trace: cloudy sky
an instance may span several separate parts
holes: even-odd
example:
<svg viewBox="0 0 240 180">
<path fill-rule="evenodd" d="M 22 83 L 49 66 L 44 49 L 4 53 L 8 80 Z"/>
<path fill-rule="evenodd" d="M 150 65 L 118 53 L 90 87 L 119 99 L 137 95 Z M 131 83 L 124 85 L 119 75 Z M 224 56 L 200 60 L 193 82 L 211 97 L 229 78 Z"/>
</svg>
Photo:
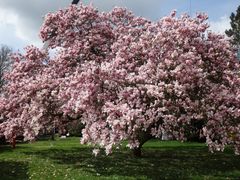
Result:
<svg viewBox="0 0 240 180">
<path fill-rule="evenodd" d="M 160 18 L 170 13 L 173 9 L 177 10 L 178 14 L 187 13 L 193 16 L 198 12 L 206 12 L 209 16 L 209 21 L 212 30 L 220 33 L 224 33 L 224 31 L 230 27 L 229 22 L 229 17 L 231 12 L 235 12 L 237 8 L 240 4 L 240 0 L 82 0 L 83 3 L 87 4 L 92 1 L 95 7 L 102 11 L 109 11 L 115 6 L 127 7 L 137 15 L 142 16 L 155 21 Z M 25 45 L 32 44 L 42 47 L 42 45 L 38 35 L 40 26 L 42 25 L 44 15 L 49 12 L 53 12 L 61 8 L 67 7 L 71 2 L 71 0 L 0 0 L 0 44 L 5 44 L 16 50 L 22 50 Z"/>
</svg>

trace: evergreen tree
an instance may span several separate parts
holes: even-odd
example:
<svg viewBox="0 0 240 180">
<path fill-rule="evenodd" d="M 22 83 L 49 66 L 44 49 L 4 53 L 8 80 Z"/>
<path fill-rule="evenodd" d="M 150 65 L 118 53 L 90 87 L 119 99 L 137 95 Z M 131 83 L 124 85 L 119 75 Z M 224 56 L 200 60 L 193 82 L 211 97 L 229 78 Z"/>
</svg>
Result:
<svg viewBox="0 0 240 180">
<path fill-rule="evenodd" d="M 240 47 L 240 6 L 238 6 L 236 13 L 237 14 L 233 13 L 232 13 L 230 17 L 231 23 L 230 21 L 231 27 L 230 29 L 225 31 L 225 32 L 228 37 L 232 37 L 232 44 L 238 47 Z"/>
</svg>

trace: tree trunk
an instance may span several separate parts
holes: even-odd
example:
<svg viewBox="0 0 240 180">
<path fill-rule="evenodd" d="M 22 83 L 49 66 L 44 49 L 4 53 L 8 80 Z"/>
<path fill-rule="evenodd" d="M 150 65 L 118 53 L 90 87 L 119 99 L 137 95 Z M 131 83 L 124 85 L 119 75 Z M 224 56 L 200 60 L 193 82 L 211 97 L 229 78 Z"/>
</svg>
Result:
<svg viewBox="0 0 240 180">
<path fill-rule="evenodd" d="M 12 142 L 11 144 L 13 149 L 17 148 L 16 147 L 16 139 L 17 138 L 13 137 Z"/>
<path fill-rule="evenodd" d="M 138 158 L 141 157 L 141 147 L 139 146 L 138 148 L 134 148 L 133 151 L 133 153 L 134 157 Z"/>
<path fill-rule="evenodd" d="M 55 128 L 52 128 L 51 133 L 51 140 L 53 140 L 54 142 L 55 138 Z"/>
<path fill-rule="evenodd" d="M 151 133 L 147 131 L 141 131 L 140 133 L 139 131 L 138 137 L 137 137 L 140 144 L 139 145 L 139 146 L 133 149 L 133 153 L 134 157 L 140 157 L 142 156 L 141 149 L 144 143 L 151 139 L 153 137 L 149 134 Z"/>
<path fill-rule="evenodd" d="M 15 133 L 12 133 L 12 137 L 10 141 L 12 148 L 15 149 L 16 147 L 16 137 Z"/>
</svg>

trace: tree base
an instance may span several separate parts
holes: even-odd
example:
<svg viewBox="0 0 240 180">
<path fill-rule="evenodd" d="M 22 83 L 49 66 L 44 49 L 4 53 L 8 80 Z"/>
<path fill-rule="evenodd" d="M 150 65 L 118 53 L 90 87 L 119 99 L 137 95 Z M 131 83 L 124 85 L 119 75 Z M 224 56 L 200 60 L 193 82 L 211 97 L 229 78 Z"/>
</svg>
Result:
<svg viewBox="0 0 240 180">
<path fill-rule="evenodd" d="M 139 148 L 135 148 L 134 147 L 133 152 L 134 157 L 137 157 L 138 158 L 142 156 L 141 149 L 141 147 L 137 147 Z"/>
</svg>

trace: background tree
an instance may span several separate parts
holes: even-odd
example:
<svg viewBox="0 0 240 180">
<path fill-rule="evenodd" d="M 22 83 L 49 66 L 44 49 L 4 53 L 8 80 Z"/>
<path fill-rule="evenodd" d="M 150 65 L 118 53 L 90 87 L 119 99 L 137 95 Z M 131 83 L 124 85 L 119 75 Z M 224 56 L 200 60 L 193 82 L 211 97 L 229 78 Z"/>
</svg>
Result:
<svg viewBox="0 0 240 180">
<path fill-rule="evenodd" d="M 186 140 L 186 136 L 191 132 L 190 125 L 198 124 L 211 151 L 224 150 L 225 145 L 233 145 L 236 153 L 240 152 L 240 88 L 239 63 L 230 44 L 223 36 L 206 31 L 208 27 L 206 14 L 198 14 L 194 19 L 184 14 L 177 19 L 175 11 L 156 22 L 152 22 L 144 18 L 134 16 L 130 11 L 122 8 L 115 8 L 107 13 L 101 13 L 91 5 L 87 6 L 80 4 L 79 6 L 73 5 L 65 9 L 47 15 L 40 32 L 40 36 L 44 42 L 48 41 L 48 49 L 41 50 L 32 46 L 27 47 L 25 54 L 16 54 L 12 71 L 6 75 L 7 81 L 5 96 L 0 98 L 0 111 L 9 119 L 0 125 L 0 133 L 11 139 L 12 134 L 23 134 L 28 141 L 34 139 L 42 128 L 54 122 L 58 127 L 68 121 L 80 120 L 84 125 L 81 141 L 84 144 L 91 144 L 97 148 L 104 148 L 107 154 L 111 153 L 113 147 L 119 147 L 124 140 L 128 141 L 128 146 L 136 156 L 141 156 L 141 147 L 148 139 L 161 137 L 163 132 L 167 132 L 178 140 Z M 48 50 L 58 47 L 58 51 L 54 57 L 48 57 Z M 93 153 L 98 154 L 99 149 L 95 149 Z"/>
<path fill-rule="evenodd" d="M 232 38 L 232 41 L 231 41 L 233 45 L 237 46 L 239 49 L 240 45 L 240 6 L 239 6 L 236 11 L 236 13 L 232 13 L 230 17 L 230 23 L 231 27 L 230 29 L 225 31 L 225 32 L 227 36 Z"/>
<path fill-rule="evenodd" d="M 11 65 L 10 58 L 10 53 L 12 53 L 12 49 L 5 45 L 2 45 L 0 48 L 0 87 L 2 87 L 4 83 L 4 78 L 3 76 L 4 72 L 5 72 L 10 69 L 10 63 Z"/>
<path fill-rule="evenodd" d="M 4 72 L 7 72 L 7 70 L 10 70 L 10 63 L 11 65 L 10 59 L 10 55 L 12 51 L 12 49 L 5 45 L 1 45 L 0 50 L 0 93 L 2 93 L 2 86 L 4 85 L 5 81 L 4 76 Z M 0 143 L 5 143 L 5 139 L 4 137 L 0 137 Z M 4 118 L 2 115 L 0 118 L 0 122 L 1 124 L 4 120 Z"/>
</svg>

